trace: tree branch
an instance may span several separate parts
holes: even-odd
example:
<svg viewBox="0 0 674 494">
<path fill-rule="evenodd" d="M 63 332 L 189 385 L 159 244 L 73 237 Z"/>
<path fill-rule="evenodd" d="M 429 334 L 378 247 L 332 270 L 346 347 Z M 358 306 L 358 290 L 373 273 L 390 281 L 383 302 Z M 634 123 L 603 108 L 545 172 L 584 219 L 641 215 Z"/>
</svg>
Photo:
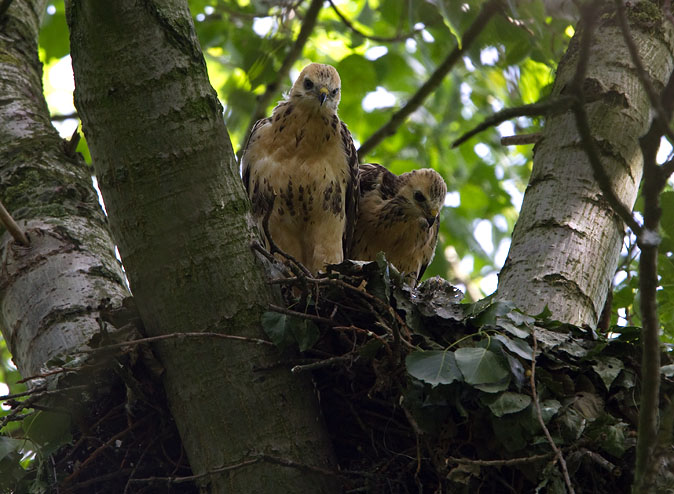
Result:
<svg viewBox="0 0 674 494">
<path fill-rule="evenodd" d="M 335 4 L 333 0 L 327 0 L 335 13 L 340 19 L 345 26 L 358 35 L 369 40 L 385 43 L 393 43 L 402 41 L 413 37 L 423 29 L 415 29 L 411 32 L 403 34 L 399 34 L 393 37 L 384 37 L 373 35 L 367 35 L 354 26 L 352 22 L 342 14 Z"/>
<path fill-rule="evenodd" d="M 295 61 L 299 58 L 306 43 L 316 24 L 317 18 L 323 4 L 323 0 L 312 0 L 305 14 L 304 19 L 298 37 L 283 61 L 281 66 L 276 75 L 275 79 L 268 84 L 264 93 L 258 96 L 256 106 L 252 114 L 245 137 L 243 141 L 244 145 L 248 140 L 253 127 L 258 120 L 265 117 L 267 108 L 272 98 L 278 91 L 282 80 L 286 77 Z M 243 145 L 239 152 L 243 151 Z"/>
<path fill-rule="evenodd" d="M 505 109 L 492 115 L 486 119 L 476 127 L 464 134 L 452 143 L 452 148 L 457 147 L 475 135 L 491 127 L 518 116 L 542 116 L 552 109 L 554 109 L 562 111 L 571 107 L 575 99 L 574 97 L 562 95 L 557 97 L 546 100 L 511 108 Z"/>
<path fill-rule="evenodd" d="M 534 330 L 532 330 L 533 347 L 530 380 L 532 395 L 537 417 L 547 440 L 555 454 L 555 459 L 559 461 L 565 483 L 570 494 L 576 494 L 570 479 L 566 463 L 561 451 L 554 441 L 542 417 L 542 413 L 536 389 L 535 377 L 535 373 L 537 349 L 537 341 Z"/>
<path fill-rule="evenodd" d="M 4 206 L 0 200 L 0 223 L 5 226 L 5 227 L 14 239 L 19 243 L 24 246 L 29 246 L 30 242 L 27 237 L 9 213 Z"/>
<path fill-rule="evenodd" d="M 410 114 L 420 107 L 425 99 L 439 86 L 445 77 L 486 26 L 492 16 L 502 9 L 502 0 L 491 0 L 484 5 L 482 10 L 463 36 L 460 42 L 437 68 L 429 78 L 419 89 L 406 104 L 393 114 L 388 122 L 381 127 L 364 142 L 358 150 L 358 156 L 360 161 L 383 140 L 394 133 Z"/>
</svg>

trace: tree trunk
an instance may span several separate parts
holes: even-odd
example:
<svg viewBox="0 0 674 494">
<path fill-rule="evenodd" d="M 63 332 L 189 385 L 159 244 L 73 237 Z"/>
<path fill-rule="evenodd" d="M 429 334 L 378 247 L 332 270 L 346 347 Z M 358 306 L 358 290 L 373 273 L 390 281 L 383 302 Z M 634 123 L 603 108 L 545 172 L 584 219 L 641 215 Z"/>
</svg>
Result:
<svg viewBox="0 0 674 494">
<path fill-rule="evenodd" d="M 509 254 L 499 277 L 498 298 L 514 301 L 518 307 L 531 314 L 540 313 L 547 304 L 555 319 L 579 325 L 596 325 L 616 270 L 624 234 L 623 222 L 608 204 L 601 192 L 580 139 L 572 109 L 550 113 L 546 120 L 543 140 L 536 146 L 532 174 L 525 194 L 520 216 L 514 230 Z M 630 209 L 634 204 L 641 178 L 643 161 L 638 140 L 650 126 L 650 105 L 614 16 L 606 14 L 599 19 L 593 39 L 587 71 L 583 84 L 592 136 L 601 154 L 601 161 L 612 182 L 615 194 Z M 644 64 L 657 90 L 661 90 L 674 66 L 674 41 L 670 26 L 655 18 L 655 25 L 665 25 L 656 36 L 647 27 L 633 23 L 632 34 Z M 565 56 L 559 65 L 552 93 L 553 97 L 564 93 L 576 73 L 582 24 L 572 40 Z"/>
<path fill-rule="evenodd" d="M 72 0 L 67 9 L 76 86 L 75 98 L 115 236 L 143 322 L 150 336 L 184 332 L 216 332 L 258 338 L 262 335 L 260 318 L 272 298 L 262 270 L 250 248 L 253 232 L 247 201 L 215 91 L 211 88 L 186 1 L 165 0 L 149 3 L 126 0 Z M 253 343 L 203 337 L 175 339 L 155 346 L 165 367 L 164 384 L 193 472 L 198 475 L 226 466 L 246 465 L 201 478 L 203 486 L 210 482 L 210 492 L 338 492 L 340 487 L 322 475 L 268 462 L 261 458 L 272 456 L 318 467 L 332 467 L 333 460 L 310 381 L 292 376 L 286 368 L 274 365 L 279 359 L 275 349 Z"/>
<path fill-rule="evenodd" d="M 55 355 L 74 352 L 84 346 L 94 334 L 100 331 L 97 308 L 105 300 L 116 306 L 127 294 L 120 265 L 114 255 L 114 245 L 107 230 L 106 221 L 91 182 L 91 175 L 82 159 L 66 154 L 64 144 L 51 124 L 42 89 L 42 70 L 37 51 L 37 38 L 39 25 L 47 0 L 12 2 L 3 22 L 0 43 L 0 187 L 0 198 L 31 242 L 29 246 L 19 245 L 4 228 L 0 237 L 0 327 L 19 370 L 23 376 L 34 376 Z"/>
</svg>

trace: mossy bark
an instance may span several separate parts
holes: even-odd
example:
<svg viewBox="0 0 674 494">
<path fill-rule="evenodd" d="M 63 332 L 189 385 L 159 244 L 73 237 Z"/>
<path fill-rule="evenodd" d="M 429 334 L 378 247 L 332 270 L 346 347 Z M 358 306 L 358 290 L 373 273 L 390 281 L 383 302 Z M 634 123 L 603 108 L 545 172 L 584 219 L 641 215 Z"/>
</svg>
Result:
<svg viewBox="0 0 674 494">
<path fill-rule="evenodd" d="M 12 2 L 3 20 L 0 41 L 0 180 L 0 199 L 29 238 L 31 244 L 26 247 L 14 241 L 8 232 L 0 226 L 0 327 L 21 375 L 28 376 L 38 374 L 47 361 L 59 354 L 69 354 L 84 346 L 94 334 L 99 332 L 98 309 L 102 302 L 117 305 L 127 293 L 120 265 L 114 255 L 114 245 L 107 229 L 106 220 L 92 185 L 90 171 L 81 159 L 66 154 L 62 141 L 53 127 L 42 91 L 42 66 L 38 58 L 37 39 L 40 20 L 47 4 L 46 0 Z"/>
<path fill-rule="evenodd" d="M 624 234 L 624 224 L 602 195 L 579 137 L 573 112 L 567 109 L 547 115 L 543 139 L 535 148 L 532 174 L 525 194 L 520 216 L 514 230 L 509 255 L 499 276 L 498 297 L 514 301 L 521 309 L 533 314 L 541 312 L 547 304 L 555 319 L 579 325 L 596 325 L 617 267 Z M 638 140 L 650 126 L 650 104 L 636 71 L 609 2 L 607 13 L 601 17 L 594 34 L 586 76 L 583 82 L 587 111 L 593 138 L 601 154 L 602 163 L 612 182 L 615 193 L 630 209 L 634 205 L 642 174 L 643 161 Z M 674 39 L 671 26 L 660 17 L 656 24 L 663 27 L 654 31 L 652 22 L 647 25 L 633 21 L 632 32 L 642 60 L 656 89 L 661 90 L 674 66 Z M 558 68 L 552 96 L 563 94 L 575 75 L 578 58 L 578 44 L 584 28 L 581 24 Z"/>
<path fill-rule="evenodd" d="M 262 270 L 249 246 L 254 236 L 248 206 L 217 95 L 208 82 L 205 64 L 185 0 L 142 1 L 72 0 L 68 8 L 76 92 L 75 97 L 114 234 L 144 324 L 150 336 L 183 332 L 219 332 L 252 337 L 262 337 L 260 318 L 272 298 Z M 332 456 L 310 381 L 292 376 L 286 368 L 273 368 L 279 354 L 272 348 L 229 339 L 174 339 L 155 346 L 165 367 L 164 381 L 169 401 L 194 473 L 198 475 L 229 465 L 236 465 L 265 454 L 319 467 L 332 467 Z M 262 461 L 200 479 L 207 492 L 338 492 L 340 486 L 321 475 Z"/>
</svg>

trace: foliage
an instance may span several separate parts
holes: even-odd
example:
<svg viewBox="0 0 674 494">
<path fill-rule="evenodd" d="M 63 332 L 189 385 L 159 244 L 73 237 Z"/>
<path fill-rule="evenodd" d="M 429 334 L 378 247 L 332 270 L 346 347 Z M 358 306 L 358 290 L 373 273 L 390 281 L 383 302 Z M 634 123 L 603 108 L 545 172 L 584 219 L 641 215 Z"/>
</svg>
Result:
<svg viewBox="0 0 674 494">
<path fill-rule="evenodd" d="M 566 492 L 559 468 L 552 461 L 555 455 L 541 425 L 542 421 L 565 458 L 575 488 L 590 492 L 629 492 L 638 410 L 633 397 L 639 394 L 639 361 L 633 350 L 639 339 L 638 329 L 613 327 L 611 337 L 549 319 L 547 311 L 534 317 L 521 313 L 509 303 L 485 300 L 474 304 L 459 304 L 460 294 L 444 280 L 433 277 L 414 289 L 404 285 L 398 273 L 381 258 L 373 263 L 346 261 L 314 279 L 292 276 L 281 283 L 296 288 L 287 291 L 289 307 L 294 311 L 291 324 L 285 325 L 286 337 L 279 333 L 278 319 L 266 316 L 262 323 L 289 356 L 288 345 L 295 337 L 304 317 L 321 330 L 316 346 L 303 352 L 293 372 L 313 371 L 324 411 L 343 469 L 370 472 L 346 485 L 351 488 L 367 486 L 368 492 L 410 492 L 417 483 L 430 491 L 455 492 L 499 492 L 504 484 L 518 492 Z M 666 396 L 672 388 L 670 367 L 663 367 L 663 392 Z M 299 299 L 293 296 L 300 285 L 308 288 Z"/>
</svg>

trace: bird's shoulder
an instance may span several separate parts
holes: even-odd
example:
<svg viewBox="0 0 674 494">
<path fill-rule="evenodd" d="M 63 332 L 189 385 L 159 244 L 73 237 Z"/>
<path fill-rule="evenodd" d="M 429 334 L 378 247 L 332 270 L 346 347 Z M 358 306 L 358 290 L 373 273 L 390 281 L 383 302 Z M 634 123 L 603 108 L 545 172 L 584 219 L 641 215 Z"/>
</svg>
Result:
<svg viewBox="0 0 674 494">
<path fill-rule="evenodd" d="M 401 182 L 400 177 L 391 172 L 382 165 L 374 163 L 360 164 L 360 179 L 361 195 L 374 191 L 376 191 L 381 195 L 382 199 L 387 200 L 393 198 L 398 192 L 401 186 Z"/>
</svg>

